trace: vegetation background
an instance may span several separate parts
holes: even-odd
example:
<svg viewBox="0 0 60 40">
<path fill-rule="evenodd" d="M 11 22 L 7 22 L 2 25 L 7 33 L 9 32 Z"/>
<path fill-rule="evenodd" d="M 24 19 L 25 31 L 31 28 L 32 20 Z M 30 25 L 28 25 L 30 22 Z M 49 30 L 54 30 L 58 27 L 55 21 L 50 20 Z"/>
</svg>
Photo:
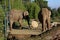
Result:
<svg viewBox="0 0 60 40">
<path fill-rule="evenodd" d="M 60 22 L 60 6 L 57 10 L 56 8 L 52 9 L 49 7 L 48 6 L 48 1 L 42 0 L 33 0 L 35 1 L 27 0 L 11 0 L 10 1 L 10 6 L 8 1 L 10 0 L 8 0 L 3 1 L 5 0 L 0 0 L 0 40 L 3 40 L 4 39 L 3 35 L 4 37 L 3 33 L 4 27 L 3 21 L 5 17 L 5 13 L 7 13 L 9 9 L 9 5 L 10 7 L 10 9 L 17 9 L 26 10 L 30 13 L 29 14 L 30 19 L 34 19 L 38 20 L 38 14 L 41 9 L 41 8 L 45 7 L 49 9 L 49 11 L 50 9 L 52 13 L 51 16 L 51 21 L 56 21 Z M 24 23 L 26 23 L 25 21 Z M 5 11 L 4 12 L 4 10 L 5 10 Z"/>
</svg>

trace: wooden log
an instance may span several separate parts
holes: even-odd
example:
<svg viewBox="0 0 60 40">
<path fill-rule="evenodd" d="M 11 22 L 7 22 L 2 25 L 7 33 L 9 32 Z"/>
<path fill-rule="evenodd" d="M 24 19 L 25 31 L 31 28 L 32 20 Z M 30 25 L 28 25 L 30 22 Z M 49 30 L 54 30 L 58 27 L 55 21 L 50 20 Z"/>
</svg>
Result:
<svg viewBox="0 0 60 40">
<path fill-rule="evenodd" d="M 38 26 L 38 22 L 34 20 L 32 20 L 31 23 L 31 27 L 33 28 L 37 28 Z"/>
</svg>

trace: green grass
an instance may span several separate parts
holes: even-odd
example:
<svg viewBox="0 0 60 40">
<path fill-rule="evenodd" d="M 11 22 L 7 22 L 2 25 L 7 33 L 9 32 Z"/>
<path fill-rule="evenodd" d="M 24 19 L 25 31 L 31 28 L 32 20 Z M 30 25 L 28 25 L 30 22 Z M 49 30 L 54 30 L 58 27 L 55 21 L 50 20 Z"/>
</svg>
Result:
<svg viewBox="0 0 60 40">
<path fill-rule="evenodd" d="M 28 26 L 28 24 L 26 20 L 23 20 L 23 26 Z"/>
<path fill-rule="evenodd" d="M 0 40 L 4 40 L 4 37 L 0 37 Z"/>
<path fill-rule="evenodd" d="M 3 32 L 2 34 L 0 31 L 0 40 L 4 40 Z"/>
<path fill-rule="evenodd" d="M 28 26 L 28 24 L 26 20 L 24 18 L 22 21 L 22 26 Z M 19 26 L 20 25 L 19 22 L 14 23 Z"/>
</svg>

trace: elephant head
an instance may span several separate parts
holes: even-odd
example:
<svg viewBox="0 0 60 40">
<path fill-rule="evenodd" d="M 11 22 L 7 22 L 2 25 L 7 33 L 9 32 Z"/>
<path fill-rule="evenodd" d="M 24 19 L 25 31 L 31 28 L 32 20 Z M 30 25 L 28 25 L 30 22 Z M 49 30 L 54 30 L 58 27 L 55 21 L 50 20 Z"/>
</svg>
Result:
<svg viewBox="0 0 60 40">
<path fill-rule="evenodd" d="M 30 19 L 28 11 L 24 11 L 23 14 L 23 18 L 27 20 L 29 26 L 30 28 L 30 22 L 29 24 Z"/>
<path fill-rule="evenodd" d="M 25 16 L 29 15 L 28 11 L 24 11 L 23 15 Z"/>
</svg>

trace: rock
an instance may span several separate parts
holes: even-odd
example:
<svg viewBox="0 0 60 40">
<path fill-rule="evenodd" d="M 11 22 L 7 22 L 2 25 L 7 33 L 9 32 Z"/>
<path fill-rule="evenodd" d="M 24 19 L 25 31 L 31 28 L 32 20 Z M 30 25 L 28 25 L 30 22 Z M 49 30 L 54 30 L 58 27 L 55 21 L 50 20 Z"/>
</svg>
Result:
<svg viewBox="0 0 60 40">
<path fill-rule="evenodd" d="M 53 22 L 52 24 L 51 22 L 51 27 L 55 26 L 56 27 L 57 26 L 57 22 Z"/>
</svg>

